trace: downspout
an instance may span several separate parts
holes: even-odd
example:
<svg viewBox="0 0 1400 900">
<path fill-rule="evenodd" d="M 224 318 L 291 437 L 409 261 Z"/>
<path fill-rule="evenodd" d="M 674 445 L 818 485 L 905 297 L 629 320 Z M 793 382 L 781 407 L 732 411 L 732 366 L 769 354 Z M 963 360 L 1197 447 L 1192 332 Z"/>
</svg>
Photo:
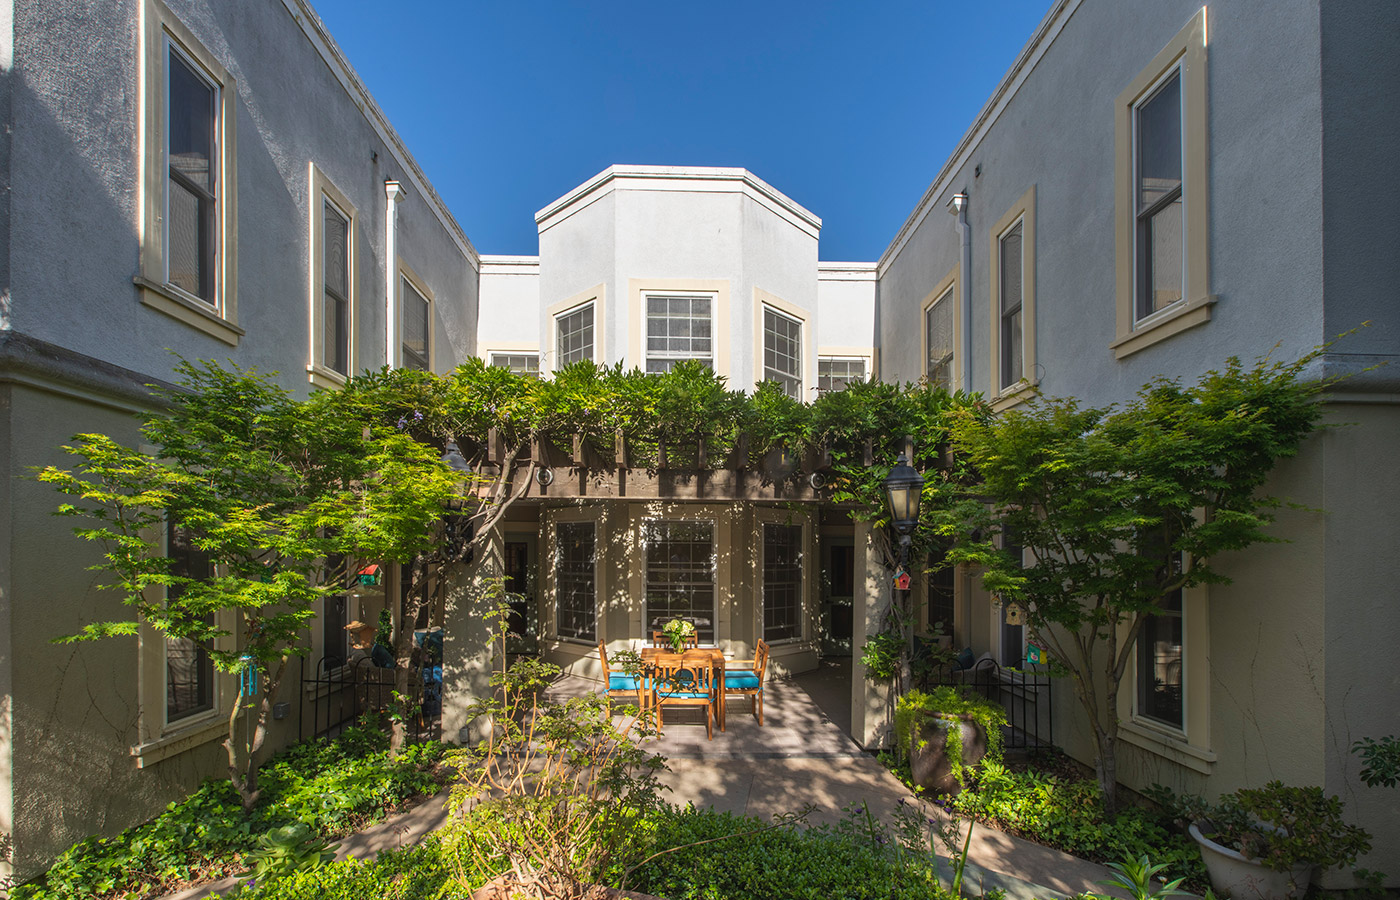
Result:
<svg viewBox="0 0 1400 900">
<path fill-rule="evenodd" d="M 956 386 L 964 391 L 972 391 L 972 368 L 971 323 L 972 311 L 970 230 L 967 218 L 968 195 L 964 192 L 959 192 L 950 199 L 947 208 L 949 213 L 956 216 L 956 225 L 960 239 L 960 267 L 958 280 L 962 313 L 959 340 L 959 352 L 962 360 L 960 384 Z"/>
<path fill-rule="evenodd" d="M 397 250 L 396 241 L 397 223 L 396 208 L 402 192 L 400 182 L 393 180 L 385 180 L 386 208 L 385 239 L 385 366 L 394 369 L 397 344 L 397 329 L 398 319 L 396 313 L 397 265 Z"/>
</svg>

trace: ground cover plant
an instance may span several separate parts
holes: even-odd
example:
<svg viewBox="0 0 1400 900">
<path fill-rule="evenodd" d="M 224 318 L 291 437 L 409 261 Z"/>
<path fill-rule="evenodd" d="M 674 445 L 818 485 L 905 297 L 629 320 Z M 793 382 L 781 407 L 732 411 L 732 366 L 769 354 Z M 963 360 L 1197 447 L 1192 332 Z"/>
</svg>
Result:
<svg viewBox="0 0 1400 900">
<path fill-rule="evenodd" d="M 415 798 L 436 793 L 445 779 L 439 744 L 410 745 L 397 759 L 388 758 L 388 740 L 378 729 L 352 728 L 335 742 L 308 742 L 293 747 L 264 764 L 261 771 L 262 797 L 250 814 L 243 809 L 239 795 L 227 781 L 207 781 L 185 800 L 171 804 L 163 814 L 110 838 L 90 838 L 62 853 L 42 879 L 13 889 L 12 900 L 97 900 L 102 897 L 129 900 L 160 896 L 180 886 L 239 873 L 253 864 L 248 855 L 259 849 L 259 838 L 285 826 L 304 825 L 310 842 L 343 836 L 382 819 L 389 811 Z"/>
</svg>

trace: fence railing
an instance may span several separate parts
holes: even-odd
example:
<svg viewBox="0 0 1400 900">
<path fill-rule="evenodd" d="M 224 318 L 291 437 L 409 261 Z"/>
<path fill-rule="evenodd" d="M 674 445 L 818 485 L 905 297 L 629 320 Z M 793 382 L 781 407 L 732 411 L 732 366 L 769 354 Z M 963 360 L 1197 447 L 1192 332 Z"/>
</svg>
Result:
<svg viewBox="0 0 1400 900">
<path fill-rule="evenodd" d="M 368 711 L 386 711 L 392 706 L 395 669 L 377 667 L 367 658 L 346 665 L 340 659 L 323 657 L 314 664 L 308 677 L 307 659 L 302 658 L 299 722 L 299 736 L 302 740 L 333 738 Z M 411 687 L 417 714 L 409 721 L 409 736 L 414 739 L 439 739 L 441 734 L 441 666 L 431 667 L 424 664 L 418 685 Z"/>
<path fill-rule="evenodd" d="M 1004 745 L 1005 749 L 1027 749 L 1050 746 L 1053 742 L 1053 708 L 1051 700 L 1051 679 L 1045 668 L 1026 664 L 1023 669 L 1006 668 L 985 657 L 966 670 L 953 665 L 934 666 L 930 671 L 924 684 L 929 687 L 949 685 L 965 688 L 1003 706 L 1008 714 Z"/>
</svg>

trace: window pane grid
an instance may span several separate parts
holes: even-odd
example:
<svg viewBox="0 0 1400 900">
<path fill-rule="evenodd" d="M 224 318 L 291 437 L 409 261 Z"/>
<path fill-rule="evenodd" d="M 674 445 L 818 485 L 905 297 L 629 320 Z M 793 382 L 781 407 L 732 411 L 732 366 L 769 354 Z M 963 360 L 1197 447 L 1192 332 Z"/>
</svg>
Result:
<svg viewBox="0 0 1400 900">
<path fill-rule="evenodd" d="M 328 201 L 323 201 L 323 243 L 322 268 L 324 299 L 324 330 L 323 365 L 342 374 L 349 374 L 349 220 Z"/>
<path fill-rule="evenodd" d="M 865 361 L 860 359 L 818 359 L 818 393 L 843 390 L 849 383 L 865 380 Z"/>
<path fill-rule="evenodd" d="M 1145 619 L 1138 641 L 1138 711 L 1140 715 L 1178 729 L 1184 729 L 1182 678 L 1184 643 L 1182 591 L 1178 589 L 1166 595 L 1161 601 L 1159 610 Z M 1181 554 L 1172 553 L 1170 565 L 1174 572 L 1181 571 Z"/>
<path fill-rule="evenodd" d="M 556 525 L 556 629 L 559 636 L 591 641 L 596 638 L 595 525 L 591 522 L 561 523 Z"/>
<path fill-rule="evenodd" d="M 196 71 L 173 46 L 168 49 L 167 136 L 166 258 L 168 283 L 212 304 L 216 299 L 214 272 L 217 243 L 216 201 L 218 164 L 216 139 L 218 90 Z"/>
<path fill-rule="evenodd" d="M 557 318 L 557 338 L 556 342 L 558 366 L 562 367 L 574 362 L 593 359 L 594 332 L 593 306 L 591 304 L 580 309 Z"/>
<path fill-rule="evenodd" d="M 535 378 L 539 378 L 539 354 L 500 354 L 492 353 L 491 358 L 491 366 L 505 368 L 518 375 Z"/>
<path fill-rule="evenodd" d="M 952 383 L 953 339 L 953 311 L 952 294 L 950 290 L 927 310 L 925 326 L 928 354 L 926 362 L 926 376 L 931 385 L 951 389 Z"/>
<path fill-rule="evenodd" d="M 1023 225 L 1019 222 L 1000 238 L 1000 297 L 1001 319 L 1000 351 L 1001 359 L 1001 387 L 1008 387 L 1023 379 L 1023 345 L 1022 322 L 1023 278 Z"/>
<path fill-rule="evenodd" d="M 788 395 L 800 400 L 802 380 L 801 373 L 801 323 L 765 307 L 764 312 L 764 379 L 781 383 Z"/>
<path fill-rule="evenodd" d="M 403 311 L 403 329 L 402 362 L 404 368 L 412 368 L 426 371 L 430 369 L 429 356 L 430 303 L 405 277 L 402 282 Z"/>
<path fill-rule="evenodd" d="M 1184 257 L 1182 109 L 1180 75 L 1178 70 L 1135 110 L 1136 164 L 1135 204 L 1137 220 L 1136 257 L 1137 261 L 1136 316 L 1145 317 L 1182 299 Z"/>
<path fill-rule="evenodd" d="M 643 527 L 646 550 L 646 617 L 651 624 L 680 616 L 694 620 L 701 643 L 714 643 L 715 568 L 713 525 L 707 522 L 649 522 Z"/>
<path fill-rule="evenodd" d="M 763 527 L 763 595 L 764 639 L 770 641 L 797 639 L 801 636 L 802 544 L 802 529 L 800 525 L 788 525 L 765 523 Z"/>
<path fill-rule="evenodd" d="M 681 297 L 647 296 L 647 371 L 656 373 L 669 371 L 678 360 L 693 359 L 712 367 L 713 348 L 712 327 L 712 300 L 708 297 Z"/>
</svg>

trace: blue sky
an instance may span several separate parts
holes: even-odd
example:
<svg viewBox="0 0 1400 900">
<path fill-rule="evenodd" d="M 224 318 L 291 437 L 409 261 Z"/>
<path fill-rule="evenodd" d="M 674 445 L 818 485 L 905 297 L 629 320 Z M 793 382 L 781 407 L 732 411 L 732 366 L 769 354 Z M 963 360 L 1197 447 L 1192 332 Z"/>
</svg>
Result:
<svg viewBox="0 0 1400 900">
<path fill-rule="evenodd" d="M 876 260 L 934 177 L 1050 6 L 1050 0 L 938 0 L 852 3 L 774 2 L 458 2 L 423 0 L 387 6 L 380 0 L 320 0 L 316 9 L 479 251 L 494 254 L 535 254 L 538 242 L 532 214 L 581 182 L 614 163 L 745 167 L 822 218 L 821 260 Z"/>
</svg>

